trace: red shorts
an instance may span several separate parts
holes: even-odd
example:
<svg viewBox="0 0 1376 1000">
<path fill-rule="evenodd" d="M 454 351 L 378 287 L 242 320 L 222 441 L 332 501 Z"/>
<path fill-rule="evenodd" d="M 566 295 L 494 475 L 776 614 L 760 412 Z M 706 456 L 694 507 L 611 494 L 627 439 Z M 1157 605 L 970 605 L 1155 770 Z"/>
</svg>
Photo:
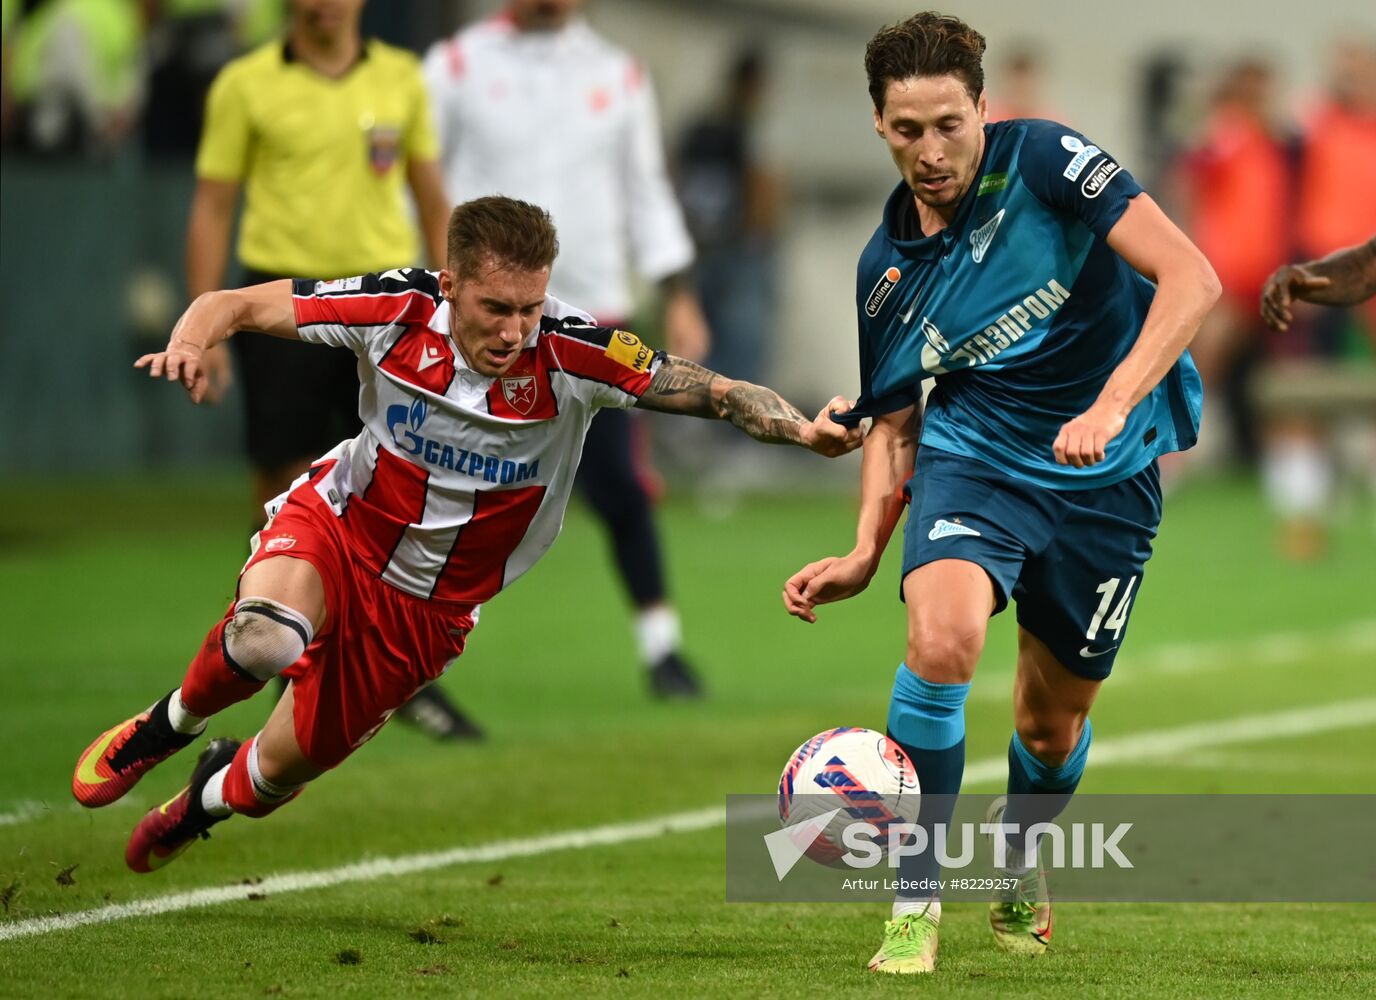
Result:
<svg viewBox="0 0 1376 1000">
<path fill-rule="evenodd" d="M 293 682 L 295 732 L 299 747 L 311 762 L 322 768 L 333 768 L 376 733 L 398 707 L 442 674 L 450 661 L 462 653 L 467 634 L 473 627 L 473 606 L 423 600 L 398 590 L 353 559 L 340 522 L 309 484 L 295 490 L 275 517 L 257 536 L 257 548 L 243 569 L 269 558 L 287 556 L 307 561 L 316 568 L 325 585 L 326 621 L 300 659 L 283 673 Z"/>
</svg>

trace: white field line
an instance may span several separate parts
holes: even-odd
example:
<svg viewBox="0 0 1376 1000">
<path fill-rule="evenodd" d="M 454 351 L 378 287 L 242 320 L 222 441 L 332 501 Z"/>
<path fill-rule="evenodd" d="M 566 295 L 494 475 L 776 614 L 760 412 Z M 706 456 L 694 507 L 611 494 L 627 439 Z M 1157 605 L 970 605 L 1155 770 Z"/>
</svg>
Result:
<svg viewBox="0 0 1376 1000">
<path fill-rule="evenodd" d="M 299 872 L 270 876 L 255 884 L 204 888 L 86 910 L 0 924 L 0 941 L 247 899 L 251 895 L 273 895 L 412 874 L 460 864 L 487 862 L 653 839 L 670 834 L 697 831 L 725 824 L 725 808 L 712 807 L 634 822 L 390 858 L 381 858 L 314 872 Z M 1376 698 L 1145 732 L 1098 741 L 1091 756 L 1095 767 L 1166 757 L 1190 750 L 1365 726 L 1376 722 Z M 1001 757 L 976 761 L 966 767 L 965 778 L 970 785 L 1006 778 L 1007 760 Z"/>
<path fill-rule="evenodd" d="M 1269 741 L 1376 724 L 1376 698 L 1367 698 L 1281 712 L 1239 717 L 1096 740 L 1090 749 L 1090 765 L 1094 768 L 1170 758 L 1189 751 L 1264 740 Z M 1007 779 L 1007 765 L 1005 756 L 967 764 L 962 787 Z"/>
<path fill-rule="evenodd" d="M 1230 749 L 1196 751 L 1186 754 L 1164 758 L 1170 770 L 1176 772 L 1186 770 L 1219 772 L 1232 770 L 1277 775 L 1312 775 L 1316 766 L 1313 754 L 1287 754 L 1282 743 L 1276 748 L 1268 751 L 1255 746 Z M 1325 777 L 1357 777 L 1369 779 L 1372 773 L 1371 759 L 1360 756 L 1350 756 L 1340 761 L 1326 756 L 1322 765 Z"/>
<path fill-rule="evenodd" d="M 85 808 L 74 802 L 63 802 L 56 805 L 46 801 L 34 800 L 22 800 L 11 804 L 10 811 L 0 814 L 0 827 L 12 826 L 35 820 L 55 811 L 66 813 L 75 812 L 86 812 Z M 108 805 L 103 809 L 126 809 L 142 804 L 134 798 L 125 798 Z"/>
<path fill-rule="evenodd" d="M 1288 632 L 1272 633 L 1235 641 L 1228 640 L 1160 646 L 1136 656 L 1127 656 L 1117 662 L 1111 682 L 1113 690 L 1144 677 L 1167 675 L 1190 676 L 1240 663 L 1268 666 L 1284 665 L 1323 649 L 1343 653 L 1376 651 L 1376 618 L 1355 621 L 1321 632 Z M 0 812 L 0 828 L 21 824 L 44 816 L 53 811 L 73 812 L 84 811 L 76 802 L 51 803 L 35 800 L 11 802 L 6 812 Z M 1009 701 L 1012 692 L 993 678 L 986 678 L 986 682 L 972 687 L 971 699 L 980 702 Z M 124 799 L 109 807 L 137 805 L 135 800 Z"/>
<path fill-rule="evenodd" d="M 726 821 L 723 806 L 667 815 L 639 822 L 570 831 L 543 836 L 365 861 L 326 870 L 270 876 L 255 884 L 205 888 L 106 906 L 96 909 L 0 924 L 0 941 L 139 916 L 148 916 L 245 899 L 252 895 L 271 895 L 407 875 L 454 865 L 532 856 L 562 850 L 606 846 L 720 826 Z"/>
<path fill-rule="evenodd" d="M 1345 653 L 1376 652 L 1376 618 L 1352 621 L 1320 632 L 1279 632 L 1253 636 L 1247 639 L 1171 644 L 1155 647 L 1140 653 L 1128 653 L 1117 659 L 1106 690 L 1115 690 L 1143 679 L 1165 676 L 1189 677 L 1235 665 L 1247 665 L 1258 668 L 1283 666 L 1319 652 Z M 982 685 L 977 681 L 971 692 L 971 699 L 977 701 L 1011 701 L 1011 689 L 996 683 Z"/>
<path fill-rule="evenodd" d="M 20 824 L 36 818 L 49 811 L 51 807 L 45 802 L 34 800 L 23 800 L 12 804 L 9 811 L 0 815 L 0 826 L 7 826 Z"/>
</svg>

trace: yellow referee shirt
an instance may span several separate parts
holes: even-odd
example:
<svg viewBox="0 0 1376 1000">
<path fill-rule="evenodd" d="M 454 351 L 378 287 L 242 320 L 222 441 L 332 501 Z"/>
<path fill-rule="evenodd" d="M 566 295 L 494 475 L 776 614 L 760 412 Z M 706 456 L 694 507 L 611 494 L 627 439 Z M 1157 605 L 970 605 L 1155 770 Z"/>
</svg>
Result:
<svg viewBox="0 0 1376 1000">
<path fill-rule="evenodd" d="M 419 62 L 411 53 L 369 39 L 360 59 L 343 78 L 331 79 L 294 60 L 284 42 L 275 41 L 231 62 L 219 73 L 209 93 L 206 118 L 196 164 L 197 178 L 245 183 L 245 205 L 237 253 L 243 266 L 273 274 L 320 278 L 349 276 L 419 263 L 417 232 L 404 197 L 406 159 L 436 159 L 438 148 Z"/>
</svg>

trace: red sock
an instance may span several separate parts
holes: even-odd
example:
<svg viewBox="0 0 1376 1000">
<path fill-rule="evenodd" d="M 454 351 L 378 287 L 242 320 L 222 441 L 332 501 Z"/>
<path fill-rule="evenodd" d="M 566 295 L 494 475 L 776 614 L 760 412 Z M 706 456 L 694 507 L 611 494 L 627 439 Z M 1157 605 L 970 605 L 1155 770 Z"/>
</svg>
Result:
<svg viewBox="0 0 1376 1000">
<path fill-rule="evenodd" d="M 224 801 L 238 814 L 254 818 L 264 817 L 300 794 L 301 788 L 292 789 L 280 797 L 266 798 L 256 785 L 250 767 L 250 756 L 257 737 L 241 745 L 229 767 L 223 785 Z"/>
<path fill-rule="evenodd" d="M 204 718 L 212 716 L 229 706 L 244 700 L 261 690 L 265 683 L 234 669 L 226 660 L 223 639 L 225 628 L 235 615 L 232 604 L 225 617 L 209 632 L 201 649 L 191 663 L 181 687 L 181 699 L 187 710 L 194 715 Z"/>
</svg>

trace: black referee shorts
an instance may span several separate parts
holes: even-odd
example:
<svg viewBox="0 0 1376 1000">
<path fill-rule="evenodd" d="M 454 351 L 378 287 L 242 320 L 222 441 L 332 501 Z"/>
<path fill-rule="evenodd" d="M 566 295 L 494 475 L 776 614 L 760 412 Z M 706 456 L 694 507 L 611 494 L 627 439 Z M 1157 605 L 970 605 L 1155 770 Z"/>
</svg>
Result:
<svg viewBox="0 0 1376 1000">
<path fill-rule="evenodd" d="M 244 400 L 247 453 L 253 465 L 260 469 L 273 469 L 319 456 L 343 440 L 356 435 L 362 427 L 358 414 L 359 388 L 356 357 L 350 350 L 281 339 L 250 331 L 242 331 L 230 339 Z M 282 277 L 246 269 L 242 286 L 275 280 Z"/>
</svg>

